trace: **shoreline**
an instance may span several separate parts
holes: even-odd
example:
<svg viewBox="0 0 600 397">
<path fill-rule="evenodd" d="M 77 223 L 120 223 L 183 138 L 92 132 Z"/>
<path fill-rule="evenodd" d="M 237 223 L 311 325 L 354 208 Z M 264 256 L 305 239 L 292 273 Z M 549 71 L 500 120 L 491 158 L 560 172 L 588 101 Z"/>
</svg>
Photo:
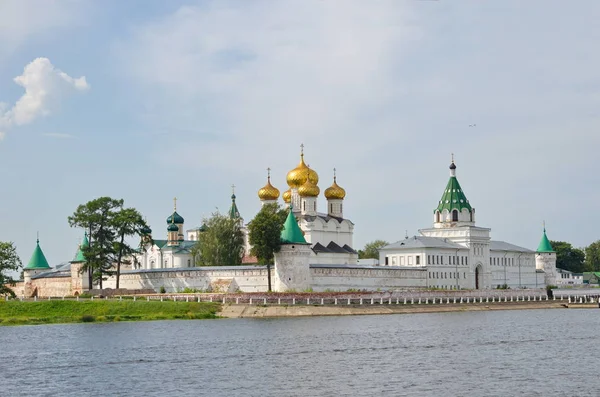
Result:
<svg viewBox="0 0 600 397">
<path fill-rule="evenodd" d="M 393 314 L 434 313 L 477 311 L 512 310 L 551 309 L 580 308 L 598 308 L 597 304 L 569 304 L 556 301 L 538 301 L 536 302 L 517 302 L 454 304 L 388 305 L 347 305 L 327 306 L 315 305 L 273 306 L 238 304 L 227 304 L 222 306 L 217 316 L 225 318 L 269 318 L 292 317 L 323 316 L 370 315 Z"/>
<path fill-rule="evenodd" d="M 115 300 L 97 300 L 81 301 L 65 300 L 24 302 L 16 301 L 0 301 L 0 326 L 34 325 L 81 323 L 106 322 L 199 319 L 211 319 L 218 318 L 217 314 L 221 308 L 219 303 L 200 302 L 154 302 L 126 300 L 121 301 Z"/>
</svg>

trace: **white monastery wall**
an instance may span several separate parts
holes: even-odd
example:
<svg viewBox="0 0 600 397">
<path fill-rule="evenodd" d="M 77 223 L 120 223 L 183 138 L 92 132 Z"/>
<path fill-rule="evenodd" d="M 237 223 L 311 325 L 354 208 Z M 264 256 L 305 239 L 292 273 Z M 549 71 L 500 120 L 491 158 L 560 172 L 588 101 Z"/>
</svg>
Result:
<svg viewBox="0 0 600 397">
<path fill-rule="evenodd" d="M 409 288 L 422 288 L 426 287 L 426 273 L 425 269 L 378 267 L 361 267 L 357 266 L 331 267 L 316 265 L 311 266 L 312 284 L 312 289 L 316 292 L 331 291 L 366 290 L 370 291 Z"/>
</svg>

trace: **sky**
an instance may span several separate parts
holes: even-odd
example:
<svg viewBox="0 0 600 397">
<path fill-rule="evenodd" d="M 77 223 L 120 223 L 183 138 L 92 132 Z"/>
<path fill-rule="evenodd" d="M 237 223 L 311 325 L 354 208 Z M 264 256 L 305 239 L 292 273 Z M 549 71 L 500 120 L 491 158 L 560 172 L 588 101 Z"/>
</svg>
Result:
<svg viewBox="0 0 600 397">
<path fill-rule="evenodd" d="M 84 231 L 68 227 L 67 217 L 81 204 L 101 196 L 120 198 L 146 216 L 155 237 L 166 236 L 166 219 L 173 210 L 173 197 L 188 229 L 199 225 L 211 212 L 228 210 L 233 183 L 240 213 L 249 222 L 261 207 L 256 191 L 266 183 L 266 168 L 272 168 L 272 183 L 282 192 L 286 190 L 285 174 L 297 165 L 302 143 L 307 163 L 319 173 L 322 192 L 331 184 L 335 167 L 339 185 L 345 188 L 344 215 L 355 223 L 354 249 L 378 238 L 393 242 L 433 225 L 433 212 L 447 183 L 451 153 L 455 156 L 458 178 L 477 215 L 477 225 L 492 228 L 492 238 L 535 249 L 545 220 L 550 238 L 582 247 L 600 238 L 597 228 L 600 178 L 596 161 L 600 140 L 600 24 L 600 2 L 593 0 L 420 1 L 416 0 L 258 0 L 220 1 L 138 0 L 0 0 L 0 241 L 13 241 L 25 264 L 34 250 L 37 232 L 51 267 L 72 259 Z M 321 194 L 318 205 L 323 212 L 327 204 Z"/>
</svg>

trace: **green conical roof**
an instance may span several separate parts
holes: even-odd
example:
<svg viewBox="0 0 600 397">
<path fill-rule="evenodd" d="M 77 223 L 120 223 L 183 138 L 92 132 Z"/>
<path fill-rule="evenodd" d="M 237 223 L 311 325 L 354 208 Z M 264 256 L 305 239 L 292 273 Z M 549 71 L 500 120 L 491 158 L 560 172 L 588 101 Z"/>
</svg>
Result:
<svg viewBox="0 0 600 397">
<path fill-rule="evenodd" d="M 544 226 L 543 234 L 542 238 L 536 252 L 541 253 L 551 253 L 555 252 L 552 247 L 550 242 L 546 234 L 546 230 Z"/>
<path fill-rule="evenodd" d="M 82 241 L 80 245 L 77 253 L 73 261 L 71 262 L 85 262 L 86 260 L 85 256 L 84 256 L 82 248 L 88 247 L 89 245 L 89 241 L 87 236 L 87 232 L 86 232 Z"/>
<path fill-rule="evenodd" d="M 240 214 L 235 201 L 236 197 L 235 194 L 232 194 L 231 199 L 232 199 L 232 203 L 229 212 L 229 217 L 233 219 L 240 218 Z"/>
<path fill-rule="evenodd" d="M 41 249 L 39 244 L 39 240 L 37 240 L 37 244 L 35 249 L 28 264 L 23 269 L 51 269 Z"/>
<path fill-rule="evenodd" d="M 291 207 L 287 217 L 280 237 L 282 244 L 307 244 L 307 243 L 293 213 Z"/>
<path fill-rule="evenodd" d="M 453 161 L 450 167 L 452 172 L 442 197 L 437 207 L 434 211 L 434 213 L 437 211 L 442 212 L 444 209 L 450 212 L 456 208 L 459 212 L 466 208 L 470 212 L 472 212 L 472 208 L 463 191 L 455 175 L 455 171 L 456 167 Z"/>
</svg>

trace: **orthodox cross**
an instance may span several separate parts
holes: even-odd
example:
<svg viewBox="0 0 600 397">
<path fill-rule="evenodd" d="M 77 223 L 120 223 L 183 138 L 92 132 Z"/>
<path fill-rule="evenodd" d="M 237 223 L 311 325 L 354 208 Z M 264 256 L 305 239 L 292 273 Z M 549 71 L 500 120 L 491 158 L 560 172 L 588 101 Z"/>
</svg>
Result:
<svg viewBox="0 0 600 397">
<path fill-rule="evenodd" d="M 336 182 L 336 168 L 333 168 L 334 176 L 334 182 Z"/>
<path fill-rule="evenodd" d="M 174 204 L 174 211 L 176 211 L 177 198 L 175 196 L 173 200 Z"/>
<path fill-rule="evenodd" d="M 233 183 L 231 186 L 232 190 L 232 194 L 235 194 L 235 186 Z"/>
<path fill-rule="evenodd" d="M 301 156 L 303 156 L 304 143 L 303 145 L 303 143 L 300 145 L 301 149 Z"/>
<path fill-rule="evenodd" d="M 454 163 L 454 155 L 452 152 L 451 155 L 452 163 Z"/>
<path fill-rule="evenodd" d="M 268 174 L 268 179 L 270 182 L 270 171 L 271 171 L 270 167 L 267 168 Z"/>
</svg>

